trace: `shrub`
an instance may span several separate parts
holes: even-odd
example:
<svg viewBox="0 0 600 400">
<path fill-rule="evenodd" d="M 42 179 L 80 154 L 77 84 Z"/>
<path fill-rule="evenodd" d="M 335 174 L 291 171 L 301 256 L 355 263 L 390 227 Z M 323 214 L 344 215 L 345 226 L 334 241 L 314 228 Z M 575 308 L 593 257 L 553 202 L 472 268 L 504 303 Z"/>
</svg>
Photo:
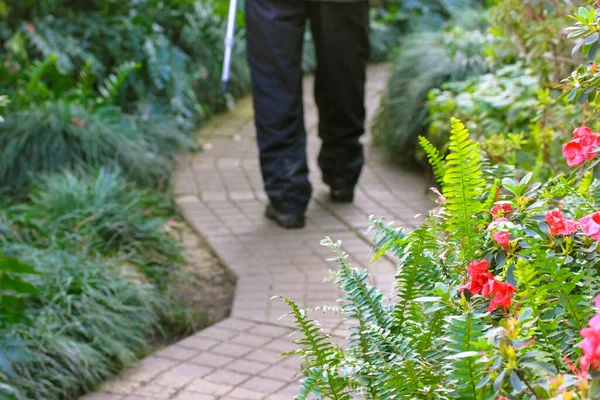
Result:
<svg viewBox="0 0 600 400">
<path fill-rule="evenodd" d="M 338 266 L 334 282 L 345 292 L 340 312 L 351 322 L 346 350 L 337 349 L 301 309 L 288 300 L 302 337 L 296 341 L 306 362 L 300 399 L 313 394 L 334 399 L 347 399 L 359 391 L 369 398 L 467 398 L 471 399 L 506 398 L 598 398 L 600 386 L 596 373 L 600 365 L 595 355 L 598 331 L 592 305 L 600 287 L 597 277 L 599 235 L 597 231 L 600 182 L 590 173 L 599 165 L 597 160 L 579 160 L 580 168 L 569 176 L 559 175 L 543 184 L 531 182 L 531 173 L 518 180 L 506 176 L 501 183 L 490 184 L 485 176 L 479 145 L 470 138 L 467 129 L 457 120 L 453 120 L 449 153 L 444 164 L 438 162 L 438 168 L 443 175 L 442 190 L 436 209 L 430 212 L 424 225 L 410 233 L 375 220 L 377 257 L 389 253 L 397 256 L 398 264 L 394 304 L 384 304 L 384 295 L 370 283 L 368 272 L 349 266 L 338 244 L 326 239 L 323 243 L 337 252 Z M 582 127 L 573 140 L 588 135 L 598 141 L 598 135 Z M 588 158 L 596 158 L 591 146 L 584 155 Z M 587 342 L 580 347 L 582 335 Z"/>
<path fill-rule="evenodd" d="M 576 107 L 567 105 L 564 101 L 553 100 L 549 89 L 543 89 L 540 77 L 530 69 L 520 64 L 515 64 L 500 68 L 494 74 L 486 74 L 463 81 L 446 83 L 429 93 L 429 118 L 428 139 L 445 155 L 449 138 L 446 128 L 446 121 L 453 116 L 471 119 L 466 124 L 474 138 L 481 142 L 483 148 L 489 158 L 495 163 L 506 163 L 517 166 L 521 169 L 533 171 L 536 178 L 547 179 L 550 175 L 565 171 L 565 167 L 560 150 L 561 145 L 570 134 L 570 126 L 576 125 L 580 117 Z"/>
<path fill-rule="evenodd" d="M 416 149 L 418 135 L 423 134 L 426 129 L 427 109 L 425 105 L 427 101 L 427 93 L 432 89 L 438 87 L 444 82 L 450 80 L 462 80 L 468 77 L 485 73 L 495 68 L 484 55 L 484 49 L 497 41 L 495 37 L 485 33 L 483 27 L 468 30 L 458 26 L 450 26 L 446 31 L 418 33 L 405 37 L 393 58 L 392 69 L 382 106 L 374 124 L 374 132 L 377 140 L 385 145 L 401 158 L 413 160 Z"/>
</svg>

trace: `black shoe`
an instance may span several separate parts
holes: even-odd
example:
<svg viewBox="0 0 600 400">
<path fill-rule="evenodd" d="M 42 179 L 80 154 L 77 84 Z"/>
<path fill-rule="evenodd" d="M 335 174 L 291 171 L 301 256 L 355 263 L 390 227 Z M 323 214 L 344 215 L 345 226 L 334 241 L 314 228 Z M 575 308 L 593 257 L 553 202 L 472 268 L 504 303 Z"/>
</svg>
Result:
<svg viewBox="0 0 600 400">
<path fill-rule="evenodd" d="M 275 222 L 280 226 L 287 229 L 294 229 L 303 228 L 305 225 L 305 219 L 304 214 L 285 214 L 281 213 L 274 208 L 270 203 L 266 208 L 265 216 Z"/>
<path fill-rule="evenodd" d="M 339 188 L 333 189 L 332 187 L 330 194 L 330 198 L 332 202 L 337 203 L 352 203 L 354 198 L 354 189 L 344 188 Z"/>
</svg>

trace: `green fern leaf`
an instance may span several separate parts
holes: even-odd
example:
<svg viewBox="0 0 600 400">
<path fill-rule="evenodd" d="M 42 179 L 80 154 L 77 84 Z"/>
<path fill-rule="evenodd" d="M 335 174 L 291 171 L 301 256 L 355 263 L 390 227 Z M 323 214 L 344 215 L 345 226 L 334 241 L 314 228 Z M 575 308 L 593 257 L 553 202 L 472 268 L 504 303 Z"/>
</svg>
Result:
<svg viewBox="0 0 600 400">
<path fill-rule="evenodd" d="M 478 384 L 486 372 L 483 363 L 479 362 L 481 356 L 476 342 L 482 335 L 484 329 L 478 317 L 469 312 L 459 316 L 450 316 L 446 318 L 448 336 L 444 339 L 447 343 L 445 349 L 449 354 L 447 357 L 451 362 L 449 366 L 449 378 L 455 382 L 454 390 L 458 398 L 465 399 L 481 400 L 489 398 L 486 387 L 478 388 Z"/>
<path fill-rule="evenodd" d="M 422 321 L 424 316 L 422 304 L 414 302 L 416 298 L 428 295 L 437 281 L 440 275 L 435 254 L 436 246 L 436 239 L 425 224 L 425 226 L 409 234 L 403 244 L 396 279 L 396 295 L 399 300 L 394 307 L 393 317 L 395 329 L 403 329 L 407 320 L 414 322 Z"/>
<path fill-rule="evenodd" d="M 347 389 L 348 385 L 347 379 L 341 377 L 337 369 L 342 358 L 341 351 L 334 346 L 329 340 L 329 336 L 321 332 L 320 328 L 315 321 L 309 319 L 305 310 L 300 309 L 296 303 L 284 297 L 280 297 L 291 309 L 299 332 L 303 334 L 303 337 L 293 342 L 301 347 L 298 353 L 308 362 L 305 373 L 316 382 L 316 386 L 312 387 L 312 382 L 309 386 L 314 393 L 322 393 L 330 398 L 334 400 L 343 400 L 350 399 Z"/>
<path fill-rule="evenodd" d="M 467 259 L 473 258 L 479 251 L 479 245 L 482 236 L 478 232 L 479 221 L 477 215 L 484 209 L 480 197 L 485 182 L 482 176 L 480 162 L 481 158 L 479 145 L 473 141 L 464 125 L 458 120 L 453 118 L 451 122 L 452 128 L 449 148 L 450 152 L 446 159 L 446 172 L 444 176 L 444 183 L 443 194 L 446 199 L 446 210 L 449 215 L 445 228 L 452 237 L 459 242 L 461 255 Z"/>
<path fill-rule="evenodd" d="M 114 101 L 118 94 L 120 88 L 125 82 L 130 74 L 141 67 L 141 63 L 131 62 L 127 62 L 118 67 L 115 73 L 108 76 L 99 88 L 99 91 L 103 98 L 103 103 L 110 103 Z"/>
<path fill-rule="evenodd" d="M 443 157 L 439 150 L 430 142 L 423 136 L 419 136 L 419 142 L 426 155 L 429 162 L 433 170 L 434 175 L 436 180 L 439 184 L 443 184 L 445 172 L 445 168 L 446 168 Z"/>
</svg>

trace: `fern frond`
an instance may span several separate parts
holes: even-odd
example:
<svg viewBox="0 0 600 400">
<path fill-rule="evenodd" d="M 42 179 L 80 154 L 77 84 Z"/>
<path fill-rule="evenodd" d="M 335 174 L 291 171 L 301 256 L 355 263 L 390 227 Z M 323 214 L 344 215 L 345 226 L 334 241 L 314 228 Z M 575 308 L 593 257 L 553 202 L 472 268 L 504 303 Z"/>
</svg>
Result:
<svg viewBox="0 0 600 400">
<path fill-rule="evenodd" d="M 488 399 L 490 394 L 486 392 L 486 387 L 478 388 L 478 385 L 486 371 L 483 364 L 477 360 L 481 358 L 480 350 L 476 344 L 476 342 L 482 335 L 484 328 L 478 317 L 469 312 L 459 316 L 450 316 L 446 318 L 447 324 L 446 328 L 448 335 L 445 339 L 447 343 L 445 350 L 449 352 L 447 359 L 451 360 L 449 367 L 449 378 L 455 382 L 454 388 L 457 398 L 479 400 Z"/>
<path fill-rule="evenodd" d="M 370 215 L 369 220 L 370 225 L 367 231 L 368 232 L 373 229 L 377 230 L 372 240 L 373 246 L 377 250 L 370 261 L 372 263 L 388 253 L 391 249 L 393 255 L 397 257 L 397 251 L 400 247 L 405 237 L 404 229 L 400 227 L 393 227 L 392 224 L 386 224 L 384 219 L 376 219 Z"/>
<path fill-rule="evenodd" d="M 103 103 L 109 103 L 114 101 L 118 94 L 120 88 L 125 82 L 130 74 L 141 67 L 141 63 L 131 62 L 127 62 L 117 68 L 114 74 L 110 74 L 99 87 L 99 91 L 103 98 Z"/>
<path fill-rule="evenodd" d="M 483 205 L 479 199 L 485 182 L 482 176 L 480 162 L 481 158 L 479 145 L 471 139 L 468 131 L 460 121 L 454 118 L 451 120 L 452 128 L 449 148 L 450 152 L 446 159 L 446 172 L 444 176 L 444 183 L 443 194 L 446 199 L 446 208 L 449 215 L 445 229 L 460 245 L 460 252 L 465 259 L 472 259 L 478 253 L 481 236 L 478 232 L 479 221 L 477 216 L 483 209 Z"/>
<path fill-rule="evenodd" d="M 350 399 L 349 395 L 346 390 L 348 385 L 346 378 L 341 377 L 337 369 L 342 358 L 342 353 L 329 341 L 329 335 L 323 334 L 316 322 L 309 319 L 305 310 L 300 309 L 296 303 L 284 297 L 280 297 L 291 309 L 297 325 L 299 332 L 303 334 L 303 337 L 294 341 L 294 343 L 302 347 L 298 352 L 308 363 L 305 373 L 314 380 L 316 386 L 312 389 L 315 394 L 315 389 L 332 399 L 341 400 Z M 312 381 L 308 387 L 312 387 Z"/>
<path fill-rule="evenodd" d="M 331 248 L 337 255 L 336 262 L 339 266 L 339 270 L 335 276 L 335 282 L 347 295 L 344 299 L 345 307 L 360 309 L 360 313 L 364 319 L 364 324 L 375 324 L 386 329 L 391 322 L 382 304 L 383 296 L 381 292 L 374 286 L 368 283 L 370 278 L 369 273 L 355 268 L 351 268 L 346 262 L 347 254 L 341 251 L 341 242 L 334 243 L 331 239 L 327 237 L 321 241 L 322 245 Z"/>
<path fill-rule="evenodd" d="M 430 142 L 423 136 L 419 136 L 419 143 L 424 151 L 429 162 L 433 170 L 434 175 L 436 180 L 439 184 L 443 184 L 445 172 L 445 165 L 443 157 L 439 150 Z"/>
<path fill-rule="evenodd" d="M 321 384 L 320 377 L 320 373 L 317 373 L 311 370 L 310 375 L 305 378 L 301 381 L 301 385 L 299 391 L 299 395 L 295 396 L 293 400 L 308 400 L 310 395 L 313 394 L 318 398 L 322 398 L 322 395 L 319 389 L 319 385 Z"/>
<path fill-rule="evenodd" d="M 402 246 L 400 260 L 396 277 L 396 283 L 395 294 L 398 299 L 392 315 L 394 328 L 401 331 L 407 320 L 418 322 L 423 320 L 424 316 L 422 304 L 413 302 L 416 298 L 429 295 L 440 275 L 435 253 L 437 244 L 436 240 L 426 225 L 408 235 Z"/>
</svg>

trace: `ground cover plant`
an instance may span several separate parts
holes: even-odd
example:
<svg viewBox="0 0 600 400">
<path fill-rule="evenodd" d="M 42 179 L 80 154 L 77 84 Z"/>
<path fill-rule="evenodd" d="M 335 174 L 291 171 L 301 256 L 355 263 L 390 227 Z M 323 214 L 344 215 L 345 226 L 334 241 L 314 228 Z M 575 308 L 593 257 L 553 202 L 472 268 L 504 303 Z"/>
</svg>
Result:
<svg viewBox="0 0 600 400">
<path fill-rule="evenodd" d="M 22 317 L 0 322 L 0 328 L 7 343 L 0 344 L 0 381 L 5 380 L 17 398 L 74 398 L 91 389 L 149 351 L 160 336 L 174 338 L 196 330 L 205 319 L 184 307 L 172 291 L 170 274 L 176 273 L 184 260 L 180 244 L 168 231 L 172 205 L 167 196 L 135 188 L 116 171 L 101 170 L 94 175 L 66 173 L 47 175 L 35 183 L 30 203 L 2 207 L 0 218 L 0 242 L 5 255 L 33 267 L 36 275 L 24 276 L 22 286 L 2 285 L 2 305 L 6 304 L 4 290 L 14 297 L 14 287 L 27 289 L 20 296 L 19 306 L 12 314 Z M 8 270 L 9 276 L 12 282 L 13 270 Z M 1 315 L 10 316 L 3 308 Z"/>
<path fill-rule="evenodd" d="M 369 272 L 348 265 L 341 244 L 326 237 L 322 244 L 333 249 L 338 268 L 333 272 L 333 281 L 346 293 L 334 310 L 351 322 L 346 349 L 337 348 L 300 307 L 285 298 L 297 323 L 299 349 L 293 352 L 304 357 L 304 379 L 297 398 L 349 399 L 358 394 L 369 399 L 595 399 L 600 397 L 600 283 L 598 279 L 600 228 L 600 182 L 598 178 L 600 134 L 588 124 L 596 120 L 598 85 L 593 54 L 589 54 L 597 42 L 598 9 L 587 7 L 573 15 L 572 35 L 581 38 L 575 49 L 589 56 L 589 62 L 576 70 L 565 82 L 565 101 L 580 102 L 584 121 L 574 127 L 558 148 L 562 173 L 551 174 L 542 182 L 521 167 L 492 165 L 481 145 L 460 120 L 453 118 L 445 156 L 423 136 L 420 140 L 441 189 L 434 189 L 436 204 L 423 225 L 410 233 L 382 220 L 370 219 L 375 232 L 375 257 L 393 257 L 399 265 L 391 304 L 386 301 L 386 295 L 371 284 Z"/>
</svg>

